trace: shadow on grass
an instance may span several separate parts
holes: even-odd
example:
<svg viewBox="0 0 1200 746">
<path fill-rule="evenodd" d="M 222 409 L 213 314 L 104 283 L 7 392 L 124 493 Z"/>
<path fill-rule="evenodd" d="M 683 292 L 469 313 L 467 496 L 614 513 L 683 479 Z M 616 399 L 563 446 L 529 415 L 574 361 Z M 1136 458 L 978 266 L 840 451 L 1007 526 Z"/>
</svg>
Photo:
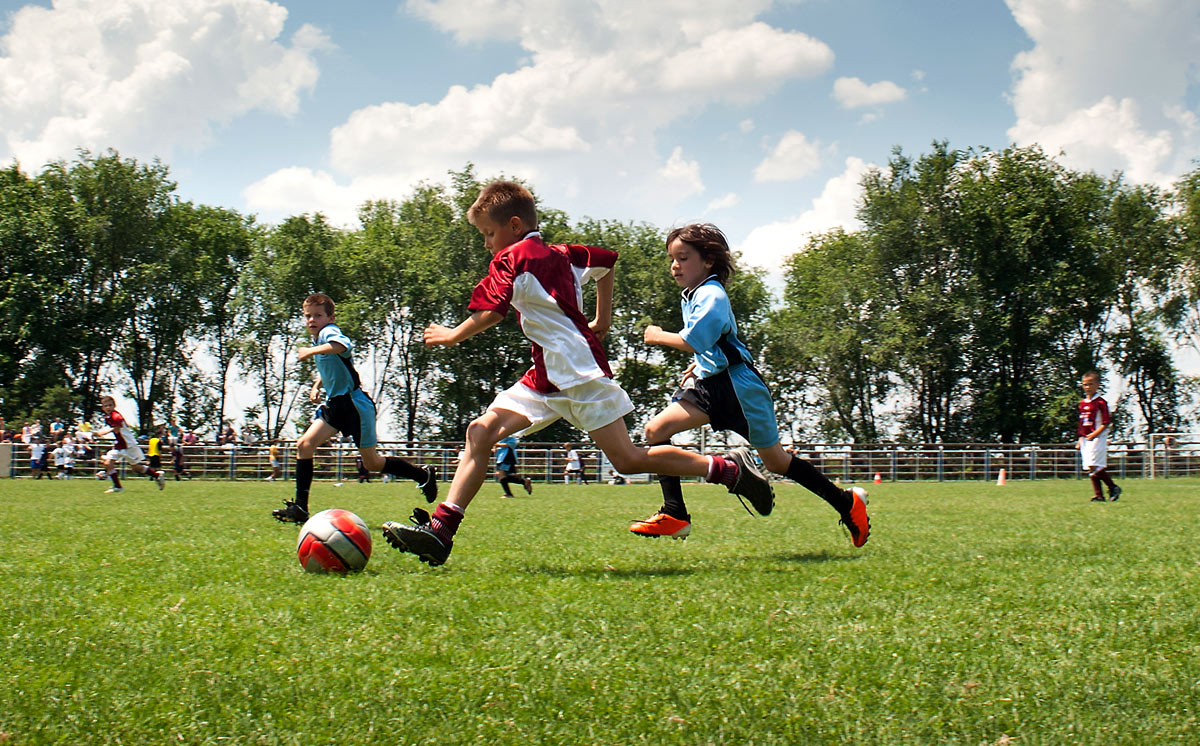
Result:
<svg viewBox="0 0 1200 746">
<path fill-rule="evenodd" d="M 695 570 L 691 568 L 663 568 L 659 567 L 627 568 L 573 568 L 543 566 L 528 568 L 532 574 L 542 574 L 557 577 L 625 578 L 660 577 L 685 576 L 695 574 Z"/>
<path fill-rule="evenodd" d="M 797 563 L 801 564 L 845 561 L 858 558 L 855 556 L 840 554 L 836 554 L 826 551 L 819 551 L 815 552 L 795 553 L 780 554 L 774 555 L 774 559 L 783 562 Z"/>
</svg>

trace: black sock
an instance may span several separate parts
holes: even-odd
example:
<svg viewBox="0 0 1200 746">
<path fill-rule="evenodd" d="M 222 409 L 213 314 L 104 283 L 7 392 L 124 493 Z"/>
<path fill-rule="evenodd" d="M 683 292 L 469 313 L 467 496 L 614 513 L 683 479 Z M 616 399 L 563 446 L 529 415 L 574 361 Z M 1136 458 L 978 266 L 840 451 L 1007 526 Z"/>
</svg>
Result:
<svg viewBox="0 0 1200 746">
<path fill-rule="evenodd" d="M 424 484 L 428 479 L 428 473 L 423 469 L 400 457 L 387 457 L 382 472 L 407 479 L 413 480 L 419 484 Z"/>
<path fill-rule="evenodd" d="M 676 476 L 658 475 L 658 479 L 663 496 L 663 505 L 660 512 L 681 520 L 690 521 L 690 516 L 687 510 L 683 496 L 680 478 Z M 670 445 L 670 440 L 651 444 L 651 446 Z"/>
<path fill-rule="evenodd" d="M 840 513 L 845 513 L 852 507 L 853 501 L 848 492 L 834 484 L 810 463 L 793 455 L 785 476 L 819 496 L 826 501 Z"/>
<path fill-rule="evenodd" d="M 295 460 L 296 492 L 295 503 L 307 512 L 309 499 L 309 493 L 313 479 L 314 466 L 314 462 L 312 458 L 306 459 L 298 459 Z"/>
<path fill-rule="evenodd" d="M 509 484 L 513 482 L 519 482 L 522 480 L 517 480 L 510 476 L 505 476 L 500 479 L 500 483 L 506 496 L 510 497 L 514 496 L 509 487 Z"/>
</svg>

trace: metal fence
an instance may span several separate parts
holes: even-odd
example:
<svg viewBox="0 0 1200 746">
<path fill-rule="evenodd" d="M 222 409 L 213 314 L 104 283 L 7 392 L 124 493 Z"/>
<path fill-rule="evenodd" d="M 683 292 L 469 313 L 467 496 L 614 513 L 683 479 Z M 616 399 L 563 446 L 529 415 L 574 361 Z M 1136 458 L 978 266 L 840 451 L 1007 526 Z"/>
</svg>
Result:
<svg viewBox="0 0 1200 746">
<path fill-rule="evenodd" d="M 795 444 L 790 450 L 813 463 L 826 475 L 844 482 L 887 481 L 997 480 L 1002 469 L 1007 480 L 1080 478 L 1084 476 L 1075 444 L 969 444 Z M 1118 478 L 1166 478 L 1200 474 L 1200 434 L 1171 434 L 1171 439 L 1152 438 L 1150 443 L 1111 443 L 1108 450 L 1109 472 Z M 262 480 L 272 475 L 267 444 L 235 445 L 196 444 L 184 446 L 183 478 L 219 480 Z M 419 464 L 435 464 L 445 480 L 453 473 L 462 442 L 380 442 L 379 453 L 400 456 Z M 565 454 L 558 443 L 522 443 L 518 450 L 520 472 L 539 483 L 564 480 Z M 350 442 L 318 448 L 314 466 L 314 478 L 341 481 L 357 480 L 356 451 Z M 30 476 L 30 459 L 27 445 L 0 443 L 0 475 L 23 479 Z M 599 450 L 580 447 L 585 473 L 591 481 L 607 481 L 613 476 L 611 465 Z M 108 444 L 101 442 L 90 447 L 85 457 L 75 461 L 75 477 L 95 477 Z M 280 444 L 282 479 L 290 479 L 294 469 L 295 443 Z M 174 478 L 169 449 L 162 455 L 162 465 L 168 479 Z M 694 448 L 706 452 L 721 453 L 727 446 L 711 443 Z M 646 481 L 646 476 L 636 475 L 632 481 Z M 56 471 L 50 458 L 47 473 Z"/>
</svg>

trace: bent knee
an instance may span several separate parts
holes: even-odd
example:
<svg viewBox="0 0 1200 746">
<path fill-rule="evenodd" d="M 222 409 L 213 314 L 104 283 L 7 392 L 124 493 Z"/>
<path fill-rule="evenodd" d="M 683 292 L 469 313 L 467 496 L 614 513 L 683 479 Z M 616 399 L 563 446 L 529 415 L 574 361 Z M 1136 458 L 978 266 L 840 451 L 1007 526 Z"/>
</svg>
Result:
<svg viewBox="0 0 1200 746">
<path fill-rule="evenodd" d="M 479 447 L 482 446 L 489 446 L 498 440 L 496 430 L 481 419 L 476 419 L 467 426 L 466 433 L 466 440 L 469 446 Z"/>
</svg>

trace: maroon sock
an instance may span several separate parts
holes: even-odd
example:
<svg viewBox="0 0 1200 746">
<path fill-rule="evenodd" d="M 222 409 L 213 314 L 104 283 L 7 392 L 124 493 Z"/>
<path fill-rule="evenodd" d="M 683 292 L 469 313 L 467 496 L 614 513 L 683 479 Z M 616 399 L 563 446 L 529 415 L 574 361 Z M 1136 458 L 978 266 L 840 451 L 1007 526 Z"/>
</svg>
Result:
<svg viewBox="0 0 1200 746">
<path fill-rule="evenodd" d="M 448 507 L 446 503 L 439 504 L 431 518 L 431 527 L 438 536 L 444 540 L 448 541 L 452 540 L 463 518 L 463 513 Z"/>
<path fill-rule="evenodd" d="M 719 456 L 712 456 L 708 474 L 705 480 L 710 483 L 718 483 L 726 486 L 732 488 L 736 482 L 738 474 L 738 466 L 732 461 Z"/>
<path fill-rule="evenodd" d="M 118 474 L 116 470 L 115 470 L 108 473 L 114 487 L 115 488 L 121 488 L 120 480 Z"/>
<path fill-rule="evenodd" d="M 1103 497 L 1101 485 L 1101 479 L 1099 474 L 1090 475 L 1090 480 L 1093 486 L 1094 492 L 1096 497 Z"/>
<path fill-rule="evenodd" d="M 1106 485 L 1111 489 L 1115 487 L 1115 483 L 1109 475 L 1106 469 L 1100 469 L 1095 476 L 1097 477 Z M 1097 491 L 1099 491 L 1099 487 L 1097 485 Z"/>
</svg>

